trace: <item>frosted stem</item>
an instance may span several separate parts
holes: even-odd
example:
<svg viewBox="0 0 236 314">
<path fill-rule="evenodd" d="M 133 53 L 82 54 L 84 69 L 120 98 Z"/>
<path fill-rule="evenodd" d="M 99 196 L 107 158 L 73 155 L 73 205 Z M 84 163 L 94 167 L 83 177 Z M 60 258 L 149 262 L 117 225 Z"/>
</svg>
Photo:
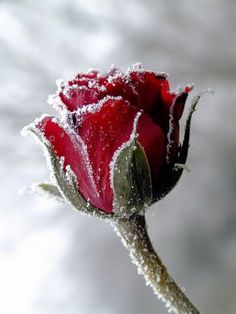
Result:
<svg viewBox="0 0 236 314">
<path fill-rule="evenodd" d="M 173 312 L 179 314 L 200 314 L 200 313 L 185 295 L 168 273 L 166 268 L 156 253 L 152 245 L 147 232 L 145 217 L 140 215 L 134 215 L 129 218 L 118 218 L 113 224 L 117 232 L 125 246 L 130 252 L 131 260 L 137 265 L 139 272 L 143 274 L 147 283 L 152 287 L 154 292 L 165 304 L 169 312 Z"/>
</svg>

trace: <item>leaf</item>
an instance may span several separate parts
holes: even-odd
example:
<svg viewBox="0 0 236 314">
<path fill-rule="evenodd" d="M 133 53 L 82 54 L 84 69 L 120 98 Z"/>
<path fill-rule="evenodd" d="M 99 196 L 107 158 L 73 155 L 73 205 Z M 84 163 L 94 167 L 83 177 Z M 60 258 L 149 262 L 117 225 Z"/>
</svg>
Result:
<svg viewBox="0 0 236 314">
<path fill-rule="evenodd" d="M 151 176 L 149 166 L 144 150 L 136 140 L 132 140 L 130 144 L 126 145 L 120 150 L 118 155 L 116 158 L 113 171 L 114 204 L 114 210 L 125 216 L 130 215 L 143 209 L 146 205 L 150 204 L 152 197 L 152 187 Z"/>
<path fill-rule="evenodd" d="M 42 192 L 46 194 L 50 197 L 53 197 L 60 200 L 64 200 L 62 195 L 58 188 L 55 185 L 48 183 L 41 182 L 43 183 L 39 183 L 36 185 L 36 189 L 38 189 L 42 191 Z"/>
</svg>

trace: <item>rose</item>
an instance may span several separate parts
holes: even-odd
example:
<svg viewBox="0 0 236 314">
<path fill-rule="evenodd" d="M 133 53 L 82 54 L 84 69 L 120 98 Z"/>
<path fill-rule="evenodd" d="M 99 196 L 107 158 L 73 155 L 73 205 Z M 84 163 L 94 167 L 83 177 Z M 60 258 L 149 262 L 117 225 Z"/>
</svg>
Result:
<svg viewBox="0 0 236 314">
<path fill-rule="evenodd" d="M 146 204 L 150 204 L 159 199 L 173 188 L 182 172 L 182 168 L 175 168 L 176 164 L 184 164 L 187 156 L 188 138 L 181 151 L 179 144 L 179 120 L 182 115 L 186 99 L 191 87 L 187 87 L 179 92 L 170 92 L 167 78 L 165 74 L 146 71 L 139 67 L 134 67 L 125 73 L 113 66 L 105 75 L 93 70 L 85 74 L 79 74 L 69 81 L 60 81 L 56 95 L 50 97 L 49 101 L 58 111 L 59 117 L 44 116 L 31 127 L 47 148 L 59 190 L 76 207 L 87 204 L 87 208 L 92 208 L 107 213 L 117 212 L 128 214 L 141 209 Z M 58 169 L 61 162 L 62 172 Z"/>
<path fill-rule="evenodd" d="M 178 313 L 199 313 L 168 273 L 166 268 L 155 251 L 148 236 L 144 209 L 165 195 L 175 186 L 183 171 L 187 157 L 189 144 L 191 118 L 201 94 L 195 97 L 187 119 L 183 142 L 179 142 L 179 120 L 182 114 L 187 96 L 192 87 L 189 86 L 178 92 L 170 92 L 166 75 L 143 70 L 139 65 L 124 73 L 113 66 L 108 73 L 103 75 L 96 71 L 76 75 L 73 80 L 58 82 L 59 87 L 56 95 L 50 97 L 49 101 L 58 111 L 58 117 L 45 115 L 24 129 L 37 136 L 45 151 L 56 185 L 42 183 L 37 185 L 43 190 L 54 196 L 60 197 L 68 201 L 81 212 L 109 220 L 129 252 L 133 262 L 137 265 L 139 272 L 143 274 L 147 284 L 152 287 L 156 295 L 164 301 L 168 310 Z"/>
</svg>

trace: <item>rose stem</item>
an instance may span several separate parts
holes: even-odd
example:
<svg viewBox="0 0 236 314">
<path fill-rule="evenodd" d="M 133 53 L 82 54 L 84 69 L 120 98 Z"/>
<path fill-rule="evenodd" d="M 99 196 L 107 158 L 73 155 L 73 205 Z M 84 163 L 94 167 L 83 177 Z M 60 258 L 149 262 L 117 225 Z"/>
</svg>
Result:
<svg viewBox="0 0 236 314">
<path fill-rule="evenodd" d="M 169 312 L 173 312 L 179 314 L 201 314 L 199 312 L 185 295 L 168 273 L 166 268 L 156 253 L 152 245 L 147 232 L 145 217 L 140 215 L 135 214 L 129 218 L 118 218 L 112 223 L 126 248 L 130 251 L 131 258 L 138 268 L 139 272 L 143 274 L 148 285 L 152 287 L 154 292 L 165 304 Z"/>
</svg>

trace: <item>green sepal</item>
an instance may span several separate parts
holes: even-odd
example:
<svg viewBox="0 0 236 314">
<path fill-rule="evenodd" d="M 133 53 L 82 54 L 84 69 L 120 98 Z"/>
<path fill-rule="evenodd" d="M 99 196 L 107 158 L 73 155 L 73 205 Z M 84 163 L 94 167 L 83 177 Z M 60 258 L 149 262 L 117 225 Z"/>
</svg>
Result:
<svg viewBox="0 0 236 314">
<path fill-rule="evenodd" d="M 152 197 L 152 186 L 151 175 L 149 166 L 146 155 L 143 149 L 139 143 L 135 139 L 128 144 L 124 146 L 119 152 L 115 160 L 112 176 L 112 180 L 114 192 L 114 211 L 117 215 L 122 216 L 129 216 L 142 210 L 151 203 Z"/>
<path fill-rule="evenodd" d="M 34 189 L 38 190 L 40 194 L 41 192 L 49 197 L 51 197 L 61 201 L 64 201 L 63 197 L 59 189 L 58 189 L 56 185 L 49 183 L 43 182 L 41 182 L 34 185 Z"/>
<path fill-rule="evenodd" d="M 184 169 L 189 169 L 185 165 L 187 160 L 189 149 L 190 136 L 192 117 L 201 98 L 205 93 L 213 93 L 210 89 L 200 93 L 193 98 L 186 121 L 184 136 L 183 141 L 181 146 L 180 144 L 174 163 L 171 167 L 167 167 L 162 179 L 162 182 L 158 189 L 158 193 L 153 199 L 152 204 L 158 201 L 167 195 L 177 184 L 179 180 L 182 175 Z"/>
</svg>

